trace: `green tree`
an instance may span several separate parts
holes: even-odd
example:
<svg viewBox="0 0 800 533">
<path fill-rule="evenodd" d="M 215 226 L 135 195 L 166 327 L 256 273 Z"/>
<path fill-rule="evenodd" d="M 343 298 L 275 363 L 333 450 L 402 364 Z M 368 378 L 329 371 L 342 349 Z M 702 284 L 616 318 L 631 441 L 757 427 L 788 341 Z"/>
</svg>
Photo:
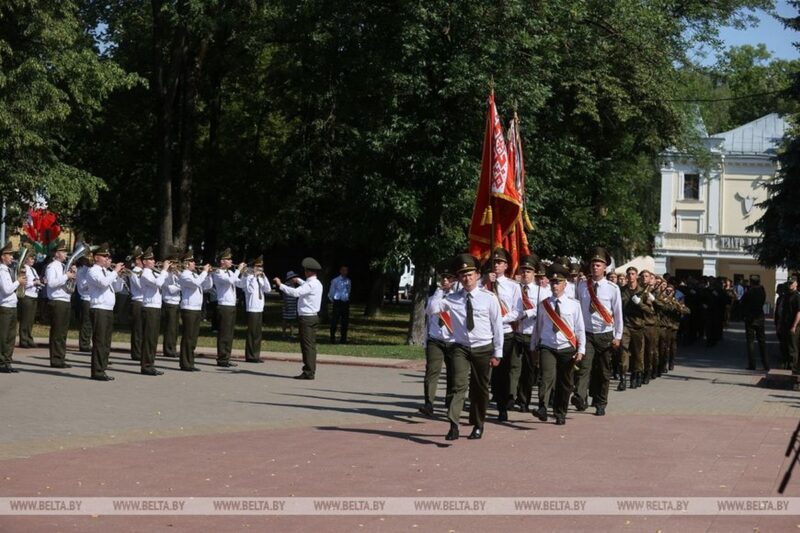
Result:
<svg viewBox="0 0 800 533">
<path fill-rule="evenodd" d="M 76 133 L 93 122 L 107 97 L 116 89 L 134 85 L 136 78 L 127 74 L 117 64 L 99 57 L 90 33 L 80 18 L 78 2 L 71 0 L 8 0 L 0 5 L 0 177 L 0 197 L 23 212 L 39 193 L 47 199 L 52 209 L 69 218 L 69 212 L 83 198 L 93 201 L 104 184 L 101 178 L 86 171 L 86 163 L 80 160 L 73 151 Z"/>
<path fill-rule="evenodd" d="M 748 227 L 748 231 L 760 233 L 763 239 L 751 249 L 761 265 L 769 267 L 785 267 L 791 269 L 800 269 L 800 212 L 797 208 L 800 203 L 800 112 L 796 111 L 790 118 L 791 127 L 778 154 L 778 171 L 774 179 L 766 185 L 769 192 L 769 197 L 758 205 L 765 210 L 761 218 L 752 225 Z M 795 70 L 789 96 L 796 104 L 800 104 L 800 72 Z M 800 16 L 783 19 L 787 27 L 800 31 Z M 800 12 L 800 1 L 792 1 L 791 4 Z M 800 48 L 799 44 L 795 43 L 795 47 Z"/>
</svg>

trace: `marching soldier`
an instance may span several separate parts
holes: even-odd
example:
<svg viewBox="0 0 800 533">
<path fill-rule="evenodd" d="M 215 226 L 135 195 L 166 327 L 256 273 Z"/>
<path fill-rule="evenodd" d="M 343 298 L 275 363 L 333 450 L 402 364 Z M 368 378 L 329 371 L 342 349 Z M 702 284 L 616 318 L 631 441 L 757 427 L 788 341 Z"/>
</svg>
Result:
<svg viewBox="0 0 800 533">
<path fill-rule="evenodd" d="M 155 359 L 161 322 L 161 315 L 162 299 L 161 290 L 165 283 L 169 274 L 170 261 L 164 260 L 161 273 L 154 272 L 155 259 L 152 247 L 148 247 L 142 254 L 143 269 L 140 279 L 143 300 L 142 319 L 142 329 L 143 333 L 140 371 L 142 375 L 156 376 L 164 374 L 155 368 Z"/>
<path fill-rule="evenodd" d="M 263 257 L 259 256 L 253 263 L 253 273 L 244 277 L 242 284 L 245 296 L 247 323 L 247 333 L 245 351 L 245 362 L 263 363 L 260 356 L 262 339 L 263 313 L 266 295 L 271 291 L 271 287 L 263 272 Z"/>
<path fill-rule="evenodd" d="M 74 279 L 77 275 L 72 266 L 69 272 L 65 272 L 64 267 L 67 251 L 64 240 L 58 240 L 53 259 L 48 265 L 45 272 L 46 290 L 50 311 L 50 325 L 49 344 L 50 366 L 56 368 L 70 368 L 71 365 L 66 364 L 66 343 L 70 319 L 70 306 L 71 294 L 66 291 L 65 287 L 68 279 Z"/>
<path fill-rule="evenodd" d="M 142 322 L 142 317 L 143 299 L 140 279 L 143 269 L 142 256 L 143 252 L 140 246 L 136 246 L 130 255 L 132 263 L 131 271 L 127 278 L 131 301 L 131 338 L 130 342 L 131 346 L 130 351 L 131 359 L 137 361 L 141 361 L 142 339 L 143 335 Z"/>
<path fill-rule="evenodd" d="M 647 270 L 643 270 L 640 274 L 640 276 L 644 290 L 644 298 L 652 310 L 645 315 L 644 339 L 645 343 L 644 362 L 644 373 L 641 384 L 645 385 L 649 384 L 650 380 L 656 377 L 659 346 L 658 341 L 659 329 L 658 318 L 656 310 L 657 306 L 655 295 L 653 294 L 654 288 L 655 276 Z"/>
<path fill-rule="evenodd" d="M 36 257 L 31 246 L 25 245 L 28 249 L 28 253 L 25 259 L 24 270 L 26 281 L 24 292 L 24 297 L 18 302 L 19 334 L 19 344 L 21 348 L 35 348 L 36 346 L 32 334 L 32 329 L 35 322 L 39 292 L 43 286 L 41 282 L 38 274 L 33 267 Z"/>
<path fill-rule="evenodd" d="M 425 348 L 426 362 L 424 385 L 424 406 L 418 410 L 429 417 L 434 415 L 433 403 L 435 399 L 439 378 L 443 363 L 446 368 L 446 389 L 445 404 L 447 408 L 452 400 L 452 392 L 453 371 L 451 357 L 451 352 L 453 344 L 453 325 L 451 315 L 446 311 L 432 313 L 433 304 L 450 294 L 456 289 L 456 281 L 451 265 L 452 261 L 444 261 L 436 268 L 440 275 L 440 285 L 429 299 L 426 307 L 427 325 L 427 336 Z"/>
<path fill-rule="evenodd" d="M 223 251 L 219 258 L 219 268 L 211 274 L 217 295 L 217 314 L 219 318 L 217 345 L 217 367 L 236 367 L 236 363 L 230 361 L 236 318 L 236 288 L 241 286 L 240 275 L 246 265 L 241 263 L 238 270 L 232 270 L 232 256 L 230 248 Z"/>
<path fill-rule="evenodd" d="M 163 344 L 162 349 L 164 357 L 174 358 L 178 357 L 177 345 L 180 311 L 181 296 L 180 275 L 175 264 L 178 258 L 176 252 L 170 252 L 165 260 L 170 262 L 170 269 L 163 268 L 168 273 L 165 281 L 161 288 L 162 302 L 163 332 Z"/>
<path fill-rule="evenodd" d="M 181 296 L 180 307 L 182 327 L 182 333 L 180 349 L 180 369 L 184 371 L 200 371 L 194 364 L 195 353 L 200 327 L 203 299 L 203 291 L 212 288 L 211 278 L 208 274 L 211 268 L 208 264 L 204 266 L 203 271 L 199 274 L 195 272 L 196 264 L 193 252 L 189 250 L 183 255 L 182 262 L 184 267 L 179 279 L 179 284 L 181 288 Z"/>
<path fill-rule="evenodd" d="M 503 347 L 504 337 L 502 316 L 498 300 L 494 294 L 478 286 L 479 260 L 468 254 L 459 254 L 453 266 L 459 277 L 461 289 L 431 303 L 431 313 L 435 314 L 447 311 L 452 320 L 454 343 L 452 350 L 453 396 L 448 411 L 450 429 L 446 436 L 446 441 L 459 439 L 459 421 L 468 384 L 470 399 L 470 423 L 474 427 L 468 439 L 478 439 L 482 437 L 489 399 L 489 382 L 492 367 L 497 367 L 503 357 Z"/>
<path fill-rule="evenodd" d="M 589 255 L 589 264 L 591 279 L 579 286 L 578 293 L 586 334 L 585 356 L 579 363 L 577 390 L 571 399 L 577 410 L 582 411 L 587 408 L 587 391 L 593 397 L 597 416 L 603 416 L 607 405 L 613 352 L 619 348 L 623 334 L 623 321 L 621 295 L 618 287 L 606 279 L 605 270 L 610 262 L 610 255 L 603 247 L 595 247 Z"/>
<path fill-rule="evenodd" d="M 124 267 L 123 262 L 112 266 L 108 244 L 103 244 L 94 252 L 95 264 L 90 269 L 88 279 L 92 320 L 92 356 L 91 379 L 101 381 L 113 381 L 114 377 L 108 376 L 106 372 L 111 345 L 114 321 L 114 308 L 116 301 L 116 292 L 121 291 L 125 282 L 118 276 Z"/>
<path fill-rule="evenodd" d="M 557 425 L 564 425 L 568 407 L 569 397 L 573 387 L 572 381 L 574 365 L 580 362 L 584 356 L 586 343 L 584 322 L 579 302 L 566 296 L 565 291 L 569 270 L 563 265 L 554 262 L 547 270 L 551 285 L 552 295 L 541 302 L 535 331 L 531 339 L 531 349 L 538 354 L 542 376 L 542 385 L 539 389 L 539 408 L 535 414 L 542 422 L 547 420 L 547 404 L 551 391 L 555 388 L 555 395 L 553 411 Z"/>
<path fill-rule="evenodd" d="M 79 352 L 91 352 L 92 340 L 92 329 L 90 313 L 91 307 L 91 302 L 90 293 L 88 285 L 88 274 L 89 270 L 92 265 L 92 255 L 89 251 L 85 256 L 81 257 L 78 261 L 76 276 L 76 290 L 80 299 L 80 318 L 79 341 Z"/>
<path fill-rule="evenodd" d="M 638 269 L 632 266 L 626 270 L 627 285 L 621 291 L 624 327 L 622 345 L 622 352 L 620 370 L 622 374 L 618 390 L 626 390 L 625 377 L 627 373 L 629 364 L 631 369 L 630 388 L 638 388 L 643 382 L 644 377 L 645 345 L 645 329 L 648 316 L 652 315 L 653 309 L 646 294 L 645 289 L 639 284 Z"/>
<path fill-rule="evenodd" d="M 665 349 L 666 357 L 667 371 L 672 371 L 674 367 L 677 350 L 677 335 L 681 320 L 683 316 L 689 313 L 689 309 L 675 297 L 675 291 L 673 285 L 668 285 L 665 291 L 666 298 L 670 306 L 667 314 L 669 318 L 665 334 L 666 338 Z"/>
<path fill-rule="evenodd" d="M 532 396 L 532 391 L 539 365 L 531 350 L 531 337 L 535 328 L 539 303 L 551 295 L 549 287 L 544 288 L 536 281 L 537 270 L 541 269 L 539 258 L 534 254 L 520 258 L 519 268 L 521 275 L 520 285 L 524 316 L 520 320 L 515 337 L 517 348 L 521 356 L 521 371 L 517 393 L 518 402 L 523 412 L 529 412 Z"/>
<path fill-rule="evenodd" d="M 304 365 L 301 374 L 297 375 L 294 379 L 315 380 L 317 350 L 316 341 L 316 332 L 319 321 L 318 314 L 320 309 L 323 291 L 323 287 L 317 276 L 322 267 L 314 258 L 306 257 L 301 264 L 304 269 L 306 280 L 300 282 L 296 288 L 281 283 L 280 278 L 273 278 L 276 288 L 284 293 L 297 298 L 298 318 L 300 342 Z"/>
<path fill-rule="evenodd" d="M 18 287 L 27 283 L 27 277 L 22 270 L 16 280 L 12 279 L 10 267 L 13 260 L 13 248 L 9 241 L 0 251 L 0 373 L 14 373 L 19 372 L 12 367 L 12 360 L 15 344 L 17 325 L 17 306 L 18 300 L 16 292 Z"/>
<path fill-rule="evenodd" d="M 508 420 L 508 407 L 514 405 L 514 399 L 517 389 L 522 366 L 520 354 L 516 347 L 514 328 L 512 327 L 523 314 L 523 305 L 519 283 L 505 276 L 510 260 L 508 252 L 502 248 L 496 248 L 491 255 L 492 271 L 488 276 L 488 283 L 484 283 L 484 287 L 494 292 L 498 298 L 500 306 L 504 337 L 503 346 L 503 356 L 497 369 L 492 372 L 491 381 L 492 393 L 497 405 L 498 413 L 498 420 L 502 422 Z"/>
</svg>

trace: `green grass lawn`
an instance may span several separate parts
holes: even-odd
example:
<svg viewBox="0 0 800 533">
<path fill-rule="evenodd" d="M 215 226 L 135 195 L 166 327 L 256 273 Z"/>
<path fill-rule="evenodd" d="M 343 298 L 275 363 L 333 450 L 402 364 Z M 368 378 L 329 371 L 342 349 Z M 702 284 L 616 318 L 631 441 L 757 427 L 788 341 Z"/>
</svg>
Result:
<svg viewBox="0 0 800 533">
<path fill-rule="evenodd" d="M 318 326 L 317 337 L 319 353 L 325 354 L 408 359 L 424 359 L 424 351 L 421 347 L 405 345 L 410 309 L 408 304 L 384 304 L 381 317 L 368 318 L 363 315 L 364 306 L 353 304 L 351 308 L 347 345 L 331 344 L 329 340 L 329 323 L 322 323 Z M 268 351 L 300 353 L 300 346 L 296 338 L 292 340 L 285 339 L 282 334 L 281 303 L 276 300 L 268 300 L 265 306 L 262 349 Z M 208 347 L 216 347 L 216 334 L 212 332 L 210 322 L 204 321 L 201 326 L 200 336 L 197 346 Z M 242 319 L 235 329 L 234 349 L 244 349 L 246 329 Z M 130 336 L 128 326 L 116 326 L 112 341 L 129 342 Z M 38 324 L 34 328 L 34 336 L 47 338 L 49 332 L 49 326 Z M 69 333 L 69 339 L 78 340 L 78 330 L 73 323 Z M 292 331 L 297 337 L 297 328 L 295 323 Z"/>
</svg>

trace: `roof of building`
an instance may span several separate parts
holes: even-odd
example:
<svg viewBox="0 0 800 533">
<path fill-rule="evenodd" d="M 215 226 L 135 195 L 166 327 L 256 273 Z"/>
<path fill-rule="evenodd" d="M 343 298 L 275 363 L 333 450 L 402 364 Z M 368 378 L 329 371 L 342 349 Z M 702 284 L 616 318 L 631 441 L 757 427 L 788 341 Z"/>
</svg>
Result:
<svg viewBox="0 0 800 533">
<path fill-rule="evenodd" d="M 712 135 L 710 137 L 723 140 L 721 148 L 724 152 L 734 154 L 744 154 L 775 155 L 784 135 L 789 127 L 789 123 L 776 113 L 773 113 L 728 131 Z"/>
</svg>

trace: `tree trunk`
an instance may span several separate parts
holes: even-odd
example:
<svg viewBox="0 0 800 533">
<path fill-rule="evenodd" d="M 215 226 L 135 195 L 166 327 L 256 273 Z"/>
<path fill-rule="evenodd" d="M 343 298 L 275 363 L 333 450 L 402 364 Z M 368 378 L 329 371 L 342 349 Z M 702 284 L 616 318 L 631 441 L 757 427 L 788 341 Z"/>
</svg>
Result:
<svg viewBox="0 0 800 533">
<path fill-rule="evenodd" d="M 177 95 L 179 76 L 184 57 L 185 32 L 169 28 L 165 17 L 163 0 L 151 0 L 153 23 L 153 79 L 151 84 L 154 94 L 156 117 L 156 180 L 159 193 L 159 252 L 161 256 L 166 255 L 173 244 L 173 212 L 172 147 L 175 102 Z M 164 60 L 164 46 L 169 46 L 169 65 Z M 165 42 L 171 33 L 172 37 L 169 44 Z"/>
<path fill-rule="evenodd" d="M 424 343 L 427 335 L 425 307 L 430 286 L 430 280 L 433 273 L 432 268 L 420 263 L 414 260 L 415 267 L 414 286 L 407 341 L 407 345 L 422 346 Z"/>
<path fill-rule="evenodd" d="M 370 317 L 376 317 L 381 316 L 384 291 L 384 276 L 382 272 L 379 272 L 372 278 L 370 291 L 364 313 L 365 316 Z"/>
</svg>

